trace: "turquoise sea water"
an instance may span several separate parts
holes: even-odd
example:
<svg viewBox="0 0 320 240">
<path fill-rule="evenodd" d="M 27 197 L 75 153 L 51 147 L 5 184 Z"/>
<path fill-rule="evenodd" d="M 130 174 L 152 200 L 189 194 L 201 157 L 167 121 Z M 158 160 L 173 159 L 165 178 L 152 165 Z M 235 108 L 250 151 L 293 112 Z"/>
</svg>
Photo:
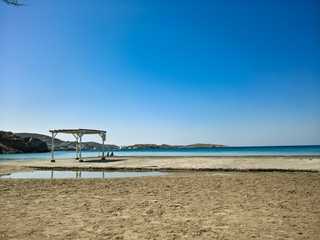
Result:
<svg viewBox="0 0 320 240">
<path fill-rule="evenodd" d="M 285 156 L 320 155 L 320 144 L 315 146 L 283 146 L 261 147 L 234 147 L 212 148 L 191 148 L 157 149 L 147 149 L 117 150 L 106 150 L 106 152 L 114 152 L 115 156 Z M 51 152 L 47 153 L 39 153 L 17 154 L 0 154 L 0 161 L 18 161 L 38 159 L 51 159 Z M 75 151 L 58 151 L 54 153 L 55 159 L 68 158 L 75 158 Z M 102 155 L 102 150 L 86 150 L 88 151 L 82 151 L 82 157 L 96 157 Z"/>
</svg>

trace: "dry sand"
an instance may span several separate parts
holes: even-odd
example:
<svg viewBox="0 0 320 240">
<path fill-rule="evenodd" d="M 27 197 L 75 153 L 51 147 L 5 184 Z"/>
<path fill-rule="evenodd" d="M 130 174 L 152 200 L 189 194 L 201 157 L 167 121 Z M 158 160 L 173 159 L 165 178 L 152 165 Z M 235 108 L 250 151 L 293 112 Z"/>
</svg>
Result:
<svg viewBox="0 0 320 240">
<path fill-rule="evenodd" d="M 320 174 L 317 163 L 319 158 L 301 160 L 307 170 L 315 170 L 316 172 L 203 172 L 196 171 L 180 172 L 165 176 L 130 178 L 86 179 L 0 179 L 0 239 L 254 239 L 320 239 Z M 0 163 L 0 174 L 16 171 L 25 171 L 32 165 L 46 165 L 40 161 L 26 161 L 28 162 Z M 188 160 L 183 163 L 183 158 L 177 158 L 176 162 L 169 166 L 192 166 L 188 169 L 199 169 L 213 166 L 204 164 L 205 159 L 196 158 L 194 166 Z M 163 167 L 168 158 L 156 158 L 141 163 L 138 167 L 151 162 Z M 57 161 L 55 166 L 78 165 L 71 161 Z M 122 160 L 114 163 L 135 167 L 132 162 Z M 93 162 L 89 159 L 82 167 L 95 163 L 106 166 L 107 162 Z M 258 166 L 252 158 L 242 163 L 251 162 L 251 167 Z M 227 163 L 238 159 L 226 159 Z M 296 165 L 288 169 L 299 169 Z M 230 165 L 230 170 L 238 167 Z M 294 158 L 292 163 L 300 161 Z M 311 168 L 309 162 L 315 164 Z M 240 170 L 245 166 L 240 164 Z M 277 168 L 281 171 L 287 168 Z M 151 169 L 156 165 L 150 165 Z"/>
<path fill-rule="evenodd" d="M 28 180 L 0 179 L 0 206 L 1 210 L 0 227 L 0 239 L 6 239 L 253 239 L 319 239 L 320 233 L 320 187 L 320 173 L 271 173 L 267 172 L 245 173 L 203 173 L 182 173 L 165 176 L 153 177 L 101 179 L 58 179 Z"/>
</svg>

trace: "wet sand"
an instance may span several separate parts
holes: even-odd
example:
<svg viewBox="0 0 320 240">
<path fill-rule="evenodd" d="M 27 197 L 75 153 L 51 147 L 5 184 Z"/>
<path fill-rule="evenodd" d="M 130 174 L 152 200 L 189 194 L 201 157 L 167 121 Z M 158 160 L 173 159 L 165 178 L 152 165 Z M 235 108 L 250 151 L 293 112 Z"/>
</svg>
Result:
<svg viewBox="0 0 320 240">
<path fill-rule="evenodd" d="M 0 239 L 254 239 L 317 239 L 320 235 L 320 186 L 319 157 L 308 157 L 138 157 L 114 158 L 103 161 L 96 159 L 87 159 L 83 164 L 71 159 L 58 160 L 54 164 L 47 160 L 42 160 L 0 163 L 0 175 L 18 171 L 29 171 L 34 168 L 47 169 L 80 169 L 84 170 L 101 169 L 140 170 L 181 169 L 171 175 L 152 177 L 96 179 L 0 179 Z M 233 170 L 225 172 L 220 170 Z"/>
<path fill-rule="evenodd" d="M 140 156 L 135 157 L 114 157 L 103 160 L 96 158 L 85 158 L 83 163 L 73 159 L 56 159 L 56 162 L 52 163 L 49 159 L 43 160 L 20 161 L 2 162 L 0 164 L 0 175 L 30 168 L 38 169 L 71 170 L 89 170 L 156 170 L 164 171 L 177 170 L 215 171 L 320 171 L 320 156 L 292 156 L 288 157 L 284 156 L 244 156 L 222 157 L 170 157 Z M 15 170 L 11 172 L 10 167 Z"/>
</svg>

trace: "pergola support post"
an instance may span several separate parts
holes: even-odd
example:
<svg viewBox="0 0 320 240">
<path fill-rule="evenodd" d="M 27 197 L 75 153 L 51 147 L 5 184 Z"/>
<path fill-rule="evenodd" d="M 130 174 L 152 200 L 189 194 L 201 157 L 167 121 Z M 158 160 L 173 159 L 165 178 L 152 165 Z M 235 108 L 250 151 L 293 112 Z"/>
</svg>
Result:
<svg viewBox="0 0 320 240">
<path fill-rule="evenodd" d="M 78 150 L 79 146 L 79 143 L 77 138 L 76 145 L 76 160 L 79 160 Z"/>
<path fill-rule="evenodd" d="M 57 133 L 52 132 L 52 157 L 51 162 L 55 162 L 54 155 L 54 139 L 57 134 Z"/>
<path fill-rule="evenodd" d="M 79 146 L 79 141 L 78 143 L 79 137 L 77 134 L 73 134 L 74 138 L 75 136 L 76 142 L 76 158 L 74 159 L 79 160 L 78 150 Z"/>
<path fill-rule="evenodd" d="M 102 145 L 103 143 L 102 150 L 102 158 L 100 159 L 105 160 L 105 144 L 104 143 L 106 139 L 106 134 L 104 133 L 100 133 L 102 134 L 98 134 L 101 136 L 102 140 Z"/>
<path fill-rule="evenodd" d="M 79 162 L 83 162 L 82 155 L 82 150 L 81 152 L 82 148 L 82 138 L 83 134 L 80 134 L 78 135 L 80 139 L 80 158 Z"/>
</svg>

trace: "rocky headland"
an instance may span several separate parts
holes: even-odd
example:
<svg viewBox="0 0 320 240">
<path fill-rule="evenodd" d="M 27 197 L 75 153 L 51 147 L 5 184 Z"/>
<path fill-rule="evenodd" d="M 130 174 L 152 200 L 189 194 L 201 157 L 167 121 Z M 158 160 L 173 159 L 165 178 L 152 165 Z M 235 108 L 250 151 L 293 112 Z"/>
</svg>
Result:
<svg viewBox="0 0 320 240">
<path fill-rule="evenodd" d="M 37 138 L 31 137 L 27 137 L 23 138 L 19 136 L 12 133 L 13 132 L 0 131 L 0 154 L 24 153 L 45 152 L 49 152 L 49 150 L 47 144 L 43 141 Z"/>
</svg>

